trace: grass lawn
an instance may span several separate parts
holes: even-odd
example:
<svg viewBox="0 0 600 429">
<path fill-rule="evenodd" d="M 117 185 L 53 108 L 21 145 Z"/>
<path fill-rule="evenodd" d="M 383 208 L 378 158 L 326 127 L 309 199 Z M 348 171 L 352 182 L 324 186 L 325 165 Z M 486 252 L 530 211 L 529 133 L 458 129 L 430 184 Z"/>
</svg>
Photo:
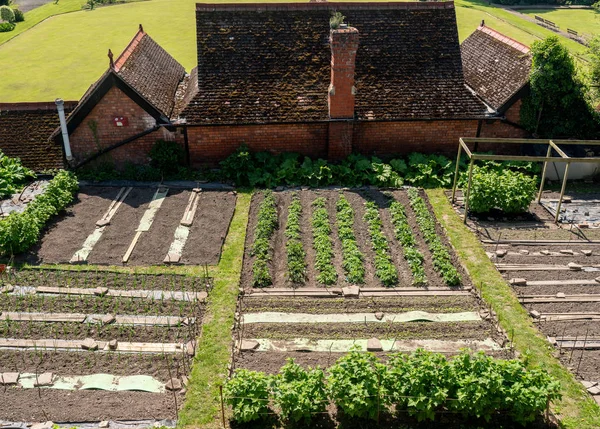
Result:
<svg viewBox="0 0 600 429">
<path fill-rule="evenodd" d="M 572 29 L 584 34 L 600 34 L 600 13 L 590 9 L 543 9 L 545 10 L 536 9 L 534 10 L 520 10 L 518 11 L 532 17 L 537 15 L 554 22 L 564 31 L 568 28 Z"/>
<path fill-rule="evenodd" d="M 149 34 L 190 71 L 196 64 L 195 27 L 195 0 L 153 0 L 103 7 L 92 11 L 80 10 L 84 0 L 59 0 L 58 5 L 50 3 L 27 13 L 26 22 L 19 24 L 23 32 L 18 37 L 6 41 L 6 33 L 0 33 L 0 63 L 2 67 L 2 77 L 0 81 L 0 102 L 37 101 L 51 101 L 58 97 L 70 100 L 77 100 L 108 66 L 107 51 L 109 47 L 119 54 L 136 32 L 138 24 L 142 23 Z M 464 40 L 484 19 L 488 25 L 526 44 L 555 33 L 517 17 L 502 9 L 478 0 L 455 0 L 460 39 Z M 584 53 L 584 47 L 564 37 L 563 42 L 575 53 Z M 58 13 L 63 14 L 49 18 L 27 31 L 25 26 L 31 26 L 50 15 Z"/>
</svg>

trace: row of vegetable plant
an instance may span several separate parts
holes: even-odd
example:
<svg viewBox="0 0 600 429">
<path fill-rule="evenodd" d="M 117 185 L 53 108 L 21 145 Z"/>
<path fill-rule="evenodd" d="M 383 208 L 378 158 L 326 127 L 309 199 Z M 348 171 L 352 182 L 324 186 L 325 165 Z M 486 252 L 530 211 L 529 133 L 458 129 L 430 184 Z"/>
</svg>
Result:
<svg viewBox="0 0 600 429">
<path fill-rule="evenodd" d="M 342 265 L 346 274 L 347 281 L 351 283 L 363 283 L 365 274 L 364 255 L 360 252 L 354 232 L 354 211 L 346 198 L 341 194 L 336 204 L 338 233 L 342 246 L 342 254 L 343 260 Z"/>
<path fill-rule="evenodd" d="M 326 207 L 326 198 L 320 197 L 312 201 L 313 211 L 311 222 L 313 237 L 313 245 L 315 252 L 315 267 L 318 272 L 317 277 L 317 281 L 325 285 L 329 285 L 334 284 L 337 280 L 337 274 L 333 262 L 334 253 L 333 250 L 333 240 L 331 236 L 332 232 L 329 216 Z"/>
<path fill-rule="evenodd" d="M 424 257 L 421 252 L 417 249 L 416 239 L 408 222 L 405 209 L 403 205 L 397 201 L 393 201 L 390 205 L 390 213 L 391 219 L 394 229 L 394 234 L 402 246 L 404 257 L 408 263 L 412 273 L 413 279 L 413 285 L 424 285 L 427 281 L 425 271 L 423 265 Z"/>
<path fill-rule="evenodd" d="M 71 173 L 61 169 L 50 182 L 42 194 L 38 196 L 20 213 L 13 212 L 7 217 L 0 221 L 0 255 L 12 255 L 24 252 L 37 242 L 44 227 L 51 217 L 63 210 L 73 201 L 74 195 L 78 188 L 77 178 Z"/>
<path fill-rule="evenodd" d="M 373 249 L 375 253 L 374 263 L 376 271 L 376 275 L 382 282 L 385 286 L 392 286 L 398 283 L 398 274 L 395 266 L 392 260 L 390 252 L 389 244 L 382 230 L 383 226 L 377 205 L 372 201 L 365 202 L 365 210 L 364 219 L 368 226 L 368 230 L 371 240 Z"/>
<path fill-rule="evenodd" d="M 300 219 L 302 212 L 302 207 L 298 193 L 293 193 L 288 211 L 288 216 L 285 234 L 286 237 L 287 269 L 288 278 L 295 283 L 304 283 L 306 276 L 306 265 L 305 258 L 306 254 L 302 246 L 301 237 Z"/>
<path fill-rule="evenodd" d="M 467 419 L 481 419 L 489 422 L 500 415 L 523 425 L 536 419 L 551 401 L 560 398 L 560 384 L 542 369 L 528 369 L 523 361 L 497 359 L 484 354 L 465 351 L 450 359 L 441 354 L 418 350 L 410 354 L 392 354 L 385 364 L 373 354 L 353 351 L 341 357 L 326 372 L 319 368 L 304 369 L 290 359 L 275 376 L 239 368 L 225 386 L 225 400 L 232 408 L 234 421 L 249 422 L 263 419 L 277 410 L 282 419 L 293 423 L 302 421 L 307 424 L 319 413 L 324 413 L 332 401 L 347 417 L 377 419 L 381 412 L 404 411 L 420 420 L 435 420 L 438 413 L 454 413 Z"/>
<path fill-rule="evenodd" d="M 435 220 L 429 211 L 423 199 L 416 188 L 408 188 L 408 194 L 411 206 L 416 216 L 416 220 L 432 255 L 433 268 L 440 273 L 447 285 L 452 286 L 458 286 L 461 282 L 461 277 L 453 263 L 449 252 L 438 236 L 435 225 Z"/>
<path fill-rule="evenodd" d="M 275 199 L 272 191 L 268 190 L 263 193 L 264 197 L 261 203 L 257 217 L 257 221 L 251 255 L 256 256 L 253 265 L 253 285 L 257 287 L 265 287 L 272 284 L 272 279 L 269 268 L 269 263 L 272 259 L 272 250 L 270 244 L 271 238 L 278 227 L 278 218 Z"/>
</svg>

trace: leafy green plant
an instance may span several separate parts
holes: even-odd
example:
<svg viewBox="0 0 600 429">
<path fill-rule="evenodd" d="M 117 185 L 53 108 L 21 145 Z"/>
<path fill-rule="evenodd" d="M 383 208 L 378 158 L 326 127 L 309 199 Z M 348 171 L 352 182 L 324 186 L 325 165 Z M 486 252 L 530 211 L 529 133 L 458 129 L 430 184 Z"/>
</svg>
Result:
<svg viewBox="0 0 600 429">
<path fill-rule="evenodd" d="M 305 251 L 304 251 L 301 240 L 300 217 L 302 213 L 302 206 L 298 195 L 294 192 L 288 211 L 288 216 L 285 234 L 287 240 L 286 244 L 287 260 L 287 273 L 290 280 L 295 283 L 302 283 L 305 281 L 306 273 Z"/>
<path fill-rule="evenodd" d="M 185 155 L 184 151 L 178 143 L 172 141 L 158 140 L 153 146 L 150 151 L 149 154 L 151 161 L 151 165 L 164 173 L 170 173 L 177 171 L 178 167 L 182 165 L 184 161 Z"/>
<path fill-rule="evenodd" d="M 33 200 L 22 213 L 12 213 L 6 218 L 0 221 L 0 254 L 9 255 L 21 253 L 28 249 L 37 241 L 44 226 L 51 217 L 64 209 L 73 199 L 73 195 L 78 188 L 77 178 L 72 173 L 62 170 L 49 182 L 44 192 Z"/>
<path fill-rule="evenodd" d="M 24 13 L 19 9 L 13 9 L 13 10 L 15 17 L 15 22 L 23 22 L 25 19 Z"/>
<path fill-rule="evenodd" d="M 19 191 L 26 182 L 36 177 L 33 171 L 23 166 L 19 158 L 11 158 L 5 155 L 0 150 L 0 199 L 11 195 L 14 193 Z"/>
<path fill-rule="evenodd" d="M 386 378 L 387 367 L 379 361 L 374 354 L 361 352 L 354 350 L 337 360 L 335 364 L 329 368 L 327 379 L 330 397 L 339 409 L 350 417 L 367 418 L 376 419 L 379 407 L 385 407 L 389 402 L 388 390 L 383 382 Z"/>
<path fill-rule="evenodd" d="M 440 273 L 447 285 L 452 286 L 458 286 L 461 282 L 461 277 L 457 270 L 453 264 L 449 251 L 439 238 L 435 226 L 435 220 L 429 211 L 423 199 L 419 195 L 417 188 L 408 188 L 408 194 L 411 206 L 416 216 L 416 220 L 432 255 L 433 268 Z"/>
<path fill-rule="evenodd" d="M 8 32 L 13 31 L 16 25 L 13 23 L 7 22 L 3 22 L 5 23 L 0 23 L 0 33 L 3 32 Z"/>
<path fill-rule="evenodd" d="M 413 285 L 424 285 L 427 281 L 423 265 L 424 258 L 421 252 L 417 249 L 416 242 L 412 229 L 408 223 L 405 209 L 401 203 L 395 201 L 390 204 L 390 211 L 391 221 L 394 227 L 394 232 L 396 237 L 402 246 L 404 257 L 408 263 L 413 277 Z"/>
<path fill-rule="evenodd" d="M 334 254 L 333 251 L 333 240 L 331 236 L 332 231 L 329 216 L 325 205 L 326 199 L 321 197 L 314 200 L 312 204 L 314 210 L 311 218 L 313 237 L 313 246 L 315 250 L 315 266 L 318 272 L 317 281 L 323 284 L 328 285 L 334 284 L 337 280 L 337 274 L 335 268 L 332 263 Z"/>
<path fill-rule="evenodd" d="M 346 274 L 347 281 L 351 283 L 363 283 L 365 273 L 364 262 L 364 256 L 359 250 L 355 235 L 353 230 L 354 226 L 354 211 L 345 197 L 341 193 L 336 205 L 338 233 L 342 246 L 342 256 L 343 260 L 342 265 Z"/>
<path fill-rule="evenodd" d="M 320 369 L 310 369 L 306 370 L 294 362 L 290 357 L 274 379 L 273 394 L 275 404 L 279 406 L 283 418 L 288 421 L 295 422 L 302 421 L 307 424 L 312 420 L 314 414 L 324 412 L 328 403 L 327 391 L 325 387 L 324 372 Z"/>
<path fill-rule="evenodd" d="M 272 279 L 268 265 L 272 258 L 272 252 L 270 244 L 271 238 L 273 234 L 278 227 L 278 218 L 275 200 L 273 192 L 268 190 L 264 192 L 264 198 L 260 205 L 252 250 L 252 255 L 256 257 L 253 266 L 253 285 L 257 287 L 265 287 L 272 284 Z"/>
<path fill-rule="evenodd" d="M 339 28 L 341 24 L 343 24 L 345 17 L 341 12 L 337 11 L 333 12 L 330 18 L 330 27 L 331 29 L 335 29 Z"/>
<path fill-rule="evenodd" d="M 15 15 L 13 9 L 8 6 L 0 6 L 0 18 L 5 21 L 10 23 L 14 23 L 15 19 Z"/>
<path fill-rule="evenodd" d="M 492 170 L 486 167 L 476 167 L 473 168 L 472 183 L 469 198 L 469 209 L 475 213 L 486 213 L 495 208 L 497 208 L 509 214 L 526 212 L 535 197 L 537 189 L 537 177 L 528 176 L 523 173 L 510 170 Z"/>
<path fill-rule="evenodd" d="M 383 226 L 377 206 L 372 200 L 365 203 L 365 212 L 364 219 L 368 225 L 368 229 L 372 244 L 372 247 L 375 253 L 375 260 L 374 262 L 377 276 L 385 286 L 392 286 L 398 283 L 398 276 L 396 268 L 393 263 L 390 253 L 389 244 L 382 230 Z"/>
<path fill-rule="evenodd" d="M 224 398 L 227 404 L 232 407 L 234 420 L 243 423 L 259 420 L 264 418 L 269 410 L 269 392 L 271 381 L 271 377 L 261 372 L 250 371 L 245 369 L 237 369 L 232 378 L 224 385 Z"/>
<path fill-rule="evenodd" d="M 412 185 L 415 186 L 430 188 L 443 187 L 451 187 L 454 170 L 453 162 L 449 159 L 441 155 L 431 154 L 433 155 L 426 155 L 418 153 L 410 153 L 408 160 L 408 164 L 409 168 L 405 180 Z"/>
</svg>

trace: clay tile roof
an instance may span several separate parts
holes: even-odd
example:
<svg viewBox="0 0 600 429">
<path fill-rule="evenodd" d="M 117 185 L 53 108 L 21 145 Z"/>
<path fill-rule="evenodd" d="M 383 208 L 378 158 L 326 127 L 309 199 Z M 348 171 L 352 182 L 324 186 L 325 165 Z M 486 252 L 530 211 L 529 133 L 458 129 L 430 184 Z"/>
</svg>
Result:
<svg viewBox="0 0 600 429">
<path fill-rule="evenodd" d="M 118 75 L 166 116 L 170 116 L 175 103 L 174 97 L 178 86 L 185 74 L 185 69 L 147 34 L 141 28 L 128 46 L 116 60 L 114 64 L 114 68 Z"/>
<path fill-rule="evenodd" d="M 462 43 L 461 48 L 464 75 L 467 83 L 473 89 L 491 106 L 497 110 L 502 110 L 505 104 L 510 101 L 512 97 L 528 83 L 531 66 L 531 57 L 529 47 L 507 37 L 488 27 L 482 25 Z"/>
<path fill-rule="evenodd" d="M 0 150 L 7 156 L 20 158 L 24 165 L 38 172 L 43 170 L 63 167 L 63 155 L 61 145 L 53 140 L 48 140 L 53 131 L 59 124 L 59 120 L 56 105 L 52 103 L 0 103 Z M 77 102 L 64 102 L 65 112 L 71 111 Z"/>
<path fill-rule="evenodd" d="M 316 121 L 328 119 L 327 93 L 330 81 L 330 72 L 329 19 L 332 11 L 339 11 L 346 16 L 346 22 L 359 30 L 360 40 L 356 60 L 356 114 L 358 119 L 376 119 L 482 117 L 487 108 L 464 84 L 454 6 L 451 2 L 393 3 L 327 3 L 197 4 L 198 92 L 182 114 L 190 124 Z"/>
</svg>

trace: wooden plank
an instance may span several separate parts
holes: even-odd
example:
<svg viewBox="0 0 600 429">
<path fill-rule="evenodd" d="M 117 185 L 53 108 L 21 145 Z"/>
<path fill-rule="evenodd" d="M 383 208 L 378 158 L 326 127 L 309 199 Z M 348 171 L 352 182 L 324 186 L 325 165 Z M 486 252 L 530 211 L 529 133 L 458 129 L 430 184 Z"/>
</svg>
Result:
<svg viewBox="0 0 600 429">
<path fill-rule="evenodd" d="M 39 313 L 17 312 L 2 312 L 0 317 L 4 320 L 19 321 L 46 322 L 72 322 L 83 323 L 86 318 L 86 314 L 72 313 Z"/>
<path fill-rule="evenodd" d="M 76 295 L 94 295 L 96 288 L 79 288 L 59 287 L 55 287 L 39 286 L 35 288 L 36 293 L 41 294 L 53 294 Z"/>
<path fill-rule="evenodd" d="M 534 320 L 535 322 L 552 321 L 565 321 L 588 320 L 600 320 L 600 313 L 542 313 L 538 319 Z"/>
<path fill-rule="evenodd" d="M 570 245 L 574 246 L 593 245 L 600 245 L 600 240 L 591 240 L 587 241 L 579 240 L 503 240 L 498 240 L 484 239 L 480 241 L 484 244 L 502 244 L 525 245 L 531 245 L 535 246 L 544 245 L 559 245 L 563 246 Z"/>
<path fill-rule="evenodd" d="M 202 302 L 206 300 L 207 296 L 207 292 L 190 292 L 174 291 L 152 290 L 131 290 L 109 289 L 105 296 L 160 300 L 162 299 L 180 301 L 197 301 Z M 34 289 L 37 294 L 84 295 L 82 296 L 95 295 L 96 288 L 82 288 L 52 287 L 40 286 Z"/>
<path fill-rule="evenodd" d="M 194 218 L 196 213 L 200 198 L 200 189 L 194 190 L 191 194 L 189 199 L 188 204 L 181 219 L 180 224 L 189 228 L 193 223 Z"/>
<path fill-rule="evenodd" d="M 139 325 L 162 326 L 179 326 L 183 322 L 183 318 L 175 316 L 148 316 L 126 315 L 125 316 L 117 315 L 115 318 L 115 324 L 130 325 Z M 194 319 L 192 318 L 192 324 Z"/>
<path fill-rule="evenodd" d="M 360 296 L 369 297 L 389 297 L 396 296 L 405 297 L 414 296 L 418 297 L 429 296 L 471 296 L 471 292 L 464 290 L 443 290 L 433 291 L 429 290 L 401 291 L 388 290 L 364 291 L 361 288 Z M 299 289 L 295 290 L 290 290 L 274 292 L 265 291 L 251 292 L 245 296 L 255 298 L 266 297 L 300 297 L 323 298 L 343 298 L 343 295 L 337 294 L 323 290 L 317 291 L 313 291 Z"/>
<path fill-rule="evenodd" d="M 116 349 L 110 349 L 107 341 L 97 341 L 98 349 L 96 352 L 114 352 L 153 354 L 162 353 L 183 353 L 185 349 L 184 344 L 178 343 L 152 343 L 130 342 L 118 342 Z M 82 351 L 81 345 L 82 341 L 78 340 L 46 339 L 38 339 L 38 340 L 24 339 L 0 338 L 0 349 L 52 349 L 68 351 Z"/>
<path fill-rule="evenodd" d="M 532 281 L 527 280 L 527 286 L 544 286 L 577 285 L 591 285 L 600 286 L 600 282 L 596 280 L 580 279 L 582 280 L 554 280 Z"/>
<path fill-rule="evenodd" d="M 520 296 L 519 301 L 524 304 L 535 303 L 559 303 L 563 302 L 567 303 L 580 302 L 600 302 L 600 295 L 585 295 L 567 295 L 563 298 L 559 298 L 555 296 L 539 296 L 523 298 Z"/>
<path fill-rule="evenodd" d="M 566 265 L 537 264 L 512 264 L 496 263 L 495 266 L 500 271 L 582 271 L 591 271 L 600 270 L 600 265 L 582 265 L 580 270 L 572 269 Z"/>
<path fill-rule="evenodd" d="M 152 343 L 130 342 L 118 342 L 117 345 L 116 351 L 122 352 L 141 353 L 184 353 L 184 345 L 180 343 Z M 102 349 L 108 352 L 108 345 Z"/>
</svg>

